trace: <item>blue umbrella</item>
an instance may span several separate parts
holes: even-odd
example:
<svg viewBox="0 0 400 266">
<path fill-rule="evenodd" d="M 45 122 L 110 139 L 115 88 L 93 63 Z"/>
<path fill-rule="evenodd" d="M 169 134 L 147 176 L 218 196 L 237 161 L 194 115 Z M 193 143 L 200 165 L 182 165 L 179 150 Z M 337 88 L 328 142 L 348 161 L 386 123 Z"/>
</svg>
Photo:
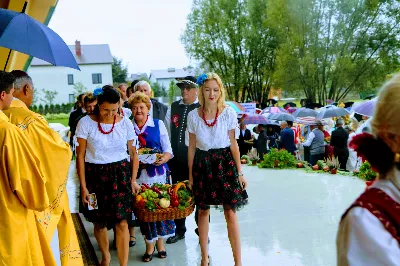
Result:
<svg viewBox="0 0 400 266">
<path fill-rule="evenodd" d="M 6 69 L 11 52 L 11 50 L 15 50 L 41 59 L 57 66 L 63 66 L 81 70 L 69 48 L 58 34 L 46 26 L 25 14 L 4 9 L 0 9 L 0 46 L 11 49 L 4 69 Z"/>
</svg>

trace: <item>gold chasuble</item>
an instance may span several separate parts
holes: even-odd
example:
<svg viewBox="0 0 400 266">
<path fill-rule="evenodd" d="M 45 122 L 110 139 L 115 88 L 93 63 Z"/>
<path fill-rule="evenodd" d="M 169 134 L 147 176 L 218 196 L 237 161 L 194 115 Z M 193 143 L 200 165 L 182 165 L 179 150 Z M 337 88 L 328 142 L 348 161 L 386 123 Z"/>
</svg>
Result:
<svg viewBox="0 0 400 266">
<path fill-rule="evenodd" d="M 20 265 L 28 266 L 47 265 L 46 257 L 50 257 L 50 263 L 56 263 L 52 258 L 52 250 L 47 246 L 42 244 L 44 236 L 36 225 L 34 211 L 42 211 L 50 205 L 45 186 L 46 180 L 41 167 L 40 162 L 33 148 L 26 139 L 22 131 L 10 123 L 2 111 L 0 111 L 0 224 L 0 266 Z"/>
<path fill-rule="evenodd" d="M 47 121 L 40 115 L 34 112 L 30 111 L 24 103 L 18 99 L 14 99 L 9 109 L 4 111 L 10 122 L 20 128 L 36 152 L 45 176 L 47 177 L 46 189 L 50 204 L 48 208 L 41 212 L 35 212 L 37 225 L 44 233 L 48 243 L 42 243 L 50 246 L 56 227 L 58 230 L 59 246 L 62 266 L 68 266 L 83 265 L 82 257 L 76 233 L 70 212 L 66 187 L 68 176 L 68 172 L 71 160 L 72 153 L 68 144 L 64 142 L 57 132 L 50 128 Z"/>
</svg>

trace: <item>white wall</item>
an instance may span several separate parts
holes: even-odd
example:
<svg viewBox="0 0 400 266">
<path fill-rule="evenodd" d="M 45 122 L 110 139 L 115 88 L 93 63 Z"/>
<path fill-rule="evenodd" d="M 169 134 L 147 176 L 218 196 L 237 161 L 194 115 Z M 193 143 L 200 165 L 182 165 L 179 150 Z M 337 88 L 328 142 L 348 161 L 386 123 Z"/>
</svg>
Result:
<svg viewBox="0 0 400 266">
<path fill-rule="evenodd" d="M 49 66 L 29 66 L 28 73 L 32 78 L 35 89 L 44 90 L 42 89 L 52 90 L 56 90 L 58 93 L 53 104 L 69 103 L 69 95 L 74 93 L 74 89 L 73 85 L 68 85 L 68 74 L 73 74 L 75 84 L 81 82 L 86 87 L 88 91 L 92 91 L 98 87 L 101 87 L 108 84 L 112 85 L 113 81 L 111 64 L 96 64 L 92 65 L 79 65 L 81 71 L 65 67 Z M 92 84 L 92 73 L 102 73 L 102 84 Z M 44 96 L 41 92 L 41 98 Z M 42 101 L 40 103 L 45 104 Z"/>
</svg>

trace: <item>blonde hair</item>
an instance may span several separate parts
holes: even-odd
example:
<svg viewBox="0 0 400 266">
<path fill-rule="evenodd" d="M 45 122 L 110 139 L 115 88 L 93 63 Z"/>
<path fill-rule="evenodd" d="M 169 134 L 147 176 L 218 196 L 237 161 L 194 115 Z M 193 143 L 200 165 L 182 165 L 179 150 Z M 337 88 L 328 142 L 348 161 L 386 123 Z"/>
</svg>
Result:
<svg viewBox="0 0 400 266">
<path fill-rule="evenodd" d="M 150 98 L 148 96 L 141 92 L 135 92 L 129 97 L 128 102 L 130 108 L 132 109 L 135 104 L 140 103 L 144 103 L 149 110 L 150 110 L 151 106 Z"/>
<path fill-rule="evenodd" d="M 205 100 L 204 99 L 203 88 L 204 90 L 206 81 L 211 80 L 215 80 L 217 83 L 219 87 L 220 91 L 220 95 L 217 101 L 218 110 L 221 111 L 225 106 L 225 89 L 222 82 L 221 78 L 215 73 L 207 73 L 207 78 L 205 79 L 203 84 L 199 87 L 198 96 L 198 100 L 200 105 L 204 107 Z"/>
</svg>

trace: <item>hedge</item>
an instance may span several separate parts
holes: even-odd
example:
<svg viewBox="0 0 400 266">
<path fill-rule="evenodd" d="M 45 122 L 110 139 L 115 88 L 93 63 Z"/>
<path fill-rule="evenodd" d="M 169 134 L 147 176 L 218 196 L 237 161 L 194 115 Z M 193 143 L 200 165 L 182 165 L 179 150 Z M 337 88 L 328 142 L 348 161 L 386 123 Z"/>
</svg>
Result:
<svg viewBox="0 0 400 266">
<path fill-rule="evenodd" d="M 30 107 L 31 110 L 38 113 L 43 115 L 50 114 L 69 114 L 74 105 L 74 103 L 68 103 L 59 105 L 61 104 L 41 105 L 43 104 L 38 105 L 34 105 Z"/>
</svg>

